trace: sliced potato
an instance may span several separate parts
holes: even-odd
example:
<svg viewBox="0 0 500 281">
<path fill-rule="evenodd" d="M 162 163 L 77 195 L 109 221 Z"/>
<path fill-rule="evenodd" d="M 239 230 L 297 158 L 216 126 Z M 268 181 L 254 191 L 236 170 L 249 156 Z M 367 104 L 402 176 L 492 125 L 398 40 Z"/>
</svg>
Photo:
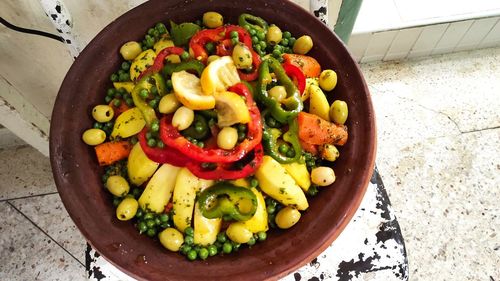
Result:
<svg viewBox="0 0 500 281">
<path fill-rule="evenodd" d="M 327 99 L 325 95 L 319 86 L 312 84 L 309 88 L 309 93 L 310 95 L 309 100 L 310 104 L 309 113 L 314 114 L 325 120 L 330 121 L 329 110 L 330 112 L 330 107 Z"/>
<path fill-rule="evenodd" d="M 199 190 L 199 179 L 194 175 L 186 168 L 182 168 L 179 172 L 177 176 L 174 190 L 173 195 L 173 221 L 176 228 L 182 232 L 187 228 L 191 226 L 196 194 Z"/>
<path fill-rule="evenodd" d="M 304 191 L 308 190 L 311 184 L 310 175 L 307 169 L 307 167 L 305 163 L 301 163 L 293 162 L 292 163 L 286 164 L 282 164 L 283 166 L 286 170 L 292 177 L 295 181 Z"/>
<path fill-rule="evenodd" d="M 259 182 L 262 191 L 279 202 L 285 205 L 295 207 L 300 210 L 304 210 L 308 208 L 308 203 L 304 193 L 300 187 L 296 184 L 294 179 L 287 173 L 284 167 L 270 156 L 264 155 L 262 164 L 257 170 L 255 175 Z"/>
<path fill-rule="evenodd" d="M 148 210 L 152 211 L 156 213 L 162 213 L 165 209 L 165 207 L 168 203 L 170 199 L 174 189 L 176 178 L 180 168 L 169 164 L 163 164 L 154 174 L 148 183 L 146 187 L 138 201 L 142 209 Z"/>
<path fill-rule="evenodd" d="M 133 61 L 130 68 L 130 77 L 134 82 L 138 77 L 138 76 L 150 66 L 152 65 L 156 56 L 156 54 L 152 49 L 148 49 L 139 54 Z"/>
<path fill-rule="evenodd" d="M 126 138 L 134 135 L 138 133 L 143 129 L 146 124 L 146 122 L 140 109 L 136 107 L 129 109 L 119 115 L 116 120 L 111 134 L 111 138 L 121 137 L 122 138 Z"/>
<path fill-rule="evenodd" d="M 255 213 L 252 218 L 246 221 L 243 221 L 243 223 L 251 232 L 256 233 L 262 231 L 268 231 L 268 214 L 266 210 L 266 206 L 264 198 L 261 192 L 254 188 L 250 190 L 256 195 L 257 201 L 257 208 Z"/>
<path fill-rule="evenodd" d="M 131 183 L 137 186 L 139 186 L 150 178 L 155 172 L 159 165 L 159 164 L 149 159 L 142 149 L 140 143 L 136 143 L 132 149 L 128 157 L 127 168 L 129 178 Z"/>
</svg>

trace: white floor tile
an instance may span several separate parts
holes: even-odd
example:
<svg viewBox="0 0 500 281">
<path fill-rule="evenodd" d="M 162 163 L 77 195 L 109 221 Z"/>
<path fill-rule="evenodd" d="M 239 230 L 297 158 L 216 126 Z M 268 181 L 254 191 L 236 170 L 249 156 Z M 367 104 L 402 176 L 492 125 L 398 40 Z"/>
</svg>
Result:
<svg viewBox="0 0 500 281">
<path fill-rule="evenodd" d="M 41 194 L 52 193 L 57 191 L 53 180 L 49 159 L 33 148 L 26 146 L 10 150 L 0 150 L 0 200 L 8 199 Z"/>
<path fill-rule="evenodd" d="M 40 228 L 51 237 L 60 245 L 67 250 L 82 263 L 85 263 L 84 252 L 86 248 L 86 241 L 73 222 L 66 211 L 58 194 L 54 194 L 50 195 L 40 196 L 8 201 Z"/>
<path fill-rule="evenodd" d="M 7 202 L 2 202 L 0 205 L 0 213 L 2 213 L 0 220 L 0 280 L 24 281 L 25 280 L 59 280 L 63 281 L 72 280 L 72 281 L 85 280 L 85 269 L 83 265 L 76 260 L 17 211 Z"/>
</svg>

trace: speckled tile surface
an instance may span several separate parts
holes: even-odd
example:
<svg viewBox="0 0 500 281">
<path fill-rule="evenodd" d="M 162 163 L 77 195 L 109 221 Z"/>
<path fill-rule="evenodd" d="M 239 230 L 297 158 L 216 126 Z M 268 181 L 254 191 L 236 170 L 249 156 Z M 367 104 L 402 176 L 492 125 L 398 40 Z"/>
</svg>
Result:
<svg viewBox="0 0 500 281">
<path fill-rule="evenodd" d="M 14 149 L 0 150 L 0 200 L 43 194 L 52 193 L 56 192 L 56 188 L 53 179 L 49 159 L 36 150 L 28 146 L 22 146 Z"/>
<path fill-rule="evenodd" d="M 84 266 L 73 258 L 63 249 L 30 222 L 26 218 L 7 202 L 0 202 L 0 213 L 2 213 L 0 220 L 0 280 L 24 281 L 25 280 L 59 280 L 64 281 L 71 280 L 76 281 L 81 280 L 85 280 Z"/>
<path fill-rule="evenodd" d="M 432 277 L 441 280 L 500 280 L 500 241 L 498 234 L 500 230 L 500 205 L 498 201 L 500 194 L 500 48 L 435 57 L 419 61 L 363 65 L 363 70 L 371 91 L 377 115 L 378 135 L 377 164 L 392 202 L 406 242 L 411 280 L 428 280 Z"/>
<path fill-rule="evenodd" d="M 82 263 L 85 263 L 84 254 L 86 247 L 86 243 L 84 238 L 71 219 L 66 211 L 58 194 L 54 194 L 48 195 L 13 200 L 9 201 L 15 208 L 21 212 L 70 253 Z"/>
</svg>

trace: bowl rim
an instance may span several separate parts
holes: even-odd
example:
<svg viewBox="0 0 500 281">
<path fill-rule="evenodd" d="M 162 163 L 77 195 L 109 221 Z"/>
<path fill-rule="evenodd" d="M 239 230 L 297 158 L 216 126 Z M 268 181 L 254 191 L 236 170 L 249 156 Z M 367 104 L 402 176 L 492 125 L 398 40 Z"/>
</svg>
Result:
<svg viewBox="0 0 500 281">
<path fill-rule="evenodd" d="M 368 87 L 364 79 L 360 68 L 348 51 L 345 45 L 339 38 L 317 19 L 313 17 L 317 22 L 319 29 L 327 29 L 342 45 L 348 55 L 348 59 L 353 63 L 355 71 L 359 75 L 362 86 L 367 96 L 368 114 L 372 117 L 367 120 L 371 123 L 367 125 L 371 129 L 368 133 L 370 145 L 368 154 L 363 168 L 370 170 L 363 174 L 363 178 L 358 181 L 360 188 L 351 201 L 349 208 L 345 210 L 344 217 L 338 222 L 336 227 L 330 231 L 318 248 L 313 251 L 309 251 L 305 258 L 298 260 L 271 276 L 264 277 L 264 279 L 274 279 L 282 277 L 300 268 L 304 263 L 316 257 L 328 247 L 340 234 L 345 228 L 352 218 L 361 203 L 369 183 L 375 164 L 376 149 L 377 145 L 375 114 Z M 56 111 L 61 105 L 61 95 L 68 83 L 67 79 L 77 66 L 87 55 L 90 46 L 104 36 L 113 25 L 116 25 L 120 18 L 131 14 L 147 5 L 151 5 L 162 0 L 153 0 L 142 4 L 130 10 L 111 23 L 96 35 L 92 41 L 88 44 L 77 58 L 66 75 L 60 89 L 53 108 L 50 132 L 50 158 L 54 179 L 60 196 L 67 211 L 72 219 L 87 241 L 98 252 L 108 261 L 129 275 L 139 279 L 143 278 L 130 271 L 112 257 L 107 256 L 102 245 L 88 239 L 88 233 L 82 220 L 74 215 L 74 207 L 68 204 L 68 196 L 71 196 L 62 187 L 65 183 L 62 177 L 63 172 L 58 162 L 62 156 L 57 143 L 53 137 L 61 133 L 59 125 L 63 122 L 60 118 L 61 113 Z M 309 13 L 293 2 L 284 0 L 272 1 L 275 2 L 284 2 L 294 10 L 301 10 Z"/>
</svg>

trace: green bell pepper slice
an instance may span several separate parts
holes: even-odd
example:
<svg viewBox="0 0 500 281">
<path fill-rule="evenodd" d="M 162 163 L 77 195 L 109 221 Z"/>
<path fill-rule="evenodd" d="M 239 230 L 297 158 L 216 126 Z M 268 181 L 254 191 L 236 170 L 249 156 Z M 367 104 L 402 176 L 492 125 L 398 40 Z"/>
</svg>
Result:
<svg viewBox="0 0 500 281">
<path fill-rule="evenodd" d="M 289 163 L 296 162 L 300 159 L 302 153 L 302 149 L 300 143 L 298 135 L 298 122 L 296 118 L 287 123 L 289 128 L 288 130 L 282 137 L 283 140 L 291 144 L 291 148 L 294 152 L 294 157 L 289 157 L 279 152 L 279 147 L 278 140 L 282 133 L 280 129 L 272 128 L 268 128 L 266 124 L 264 129 L 262 141 L 265 152 L 281 164 L 285 164 Z"/>
<path fill-rule="evenodd" d="M 239 221 L 244 221 L 253 217 L 257 209 L 257 199 L 255 195 L 251 190 L 244 187 L 234 185 L 228 182 L 221 181 L 210 187 L 202 191 L 199 195 L 197 201 L 203 216 L 210 219 L 226 217 Z M 246 208 L 242 207 L 246 204 Z"/>
<path fill-rule="evenodd" d="M 282 123 L 287 123 L 296 117 L 303 108 L 303 104 L 301 100 L 299 91 L 291 79 L 287 75 L 279 61 L 273 58 L 268 58 L 261 63 L 259 70 L 259 80 L 256 91 L 256 96 L 257 100 L 264 104 L 270 111 L 271 115 L 277 120 Z M 287 94 L 286 98 L 280 102 L 279 102 L 268 95 L 267 88 L 268 84 L 272 82 L 272 79 L 270 73 L 270 68 L 275 75 L 279 83 L 285 87 Z"/>
<path fill-rule="evenodd" d="M 172 21 L 170 21 L 171 27 L 170 34 L 175 46 L 178 46 L 187 45 L 192 36 L 202 29 L 201 28 L 201 27 L 193 23 L 189 22 L 181 23 L 182 24 L 177 24 Z"/>
<path fill-rule="evenodd" d="M 238 20 L 238 24 L 243 27 L 247 26 L 247 25 L 254 29 L 259 30 L 266 32 L 267 32 L 268 26 L 267 22 L 263 19 L 257 16 L 251 15 L 253 14 L 244 13 L 239 16 Z"/>
<path fill-rule="evenodd" d="M 157 87 L 158 95 L 163 96 L 166 92 L 166 87 L 165 82 L 162 76 L 158 73 L 154 73 L 154 74 L 143 77 L 136 85 L 132 91 L 131 95 L 135 106 L 140 109 L 146 122 L 148 129 L 154 121 L 154 120 L 158 120 L 156 114 L 155 110 L 140 96 L 140 92 L 144 89 L 150 92 L 153 86 Z"/>
<path fill-rule="evenodd" d="M 165 77 L 169 77 L 175 72 L 186 71 L 190 72 L 192 71 L 196 72 L 200 77 L 205 67 L 205 65 L 201 62 L 197 60 L 188 60 L 190 61 L 185 61 L 178 63 L 167 63 L 163 68 L 162 72 Z"/>
</svg>

